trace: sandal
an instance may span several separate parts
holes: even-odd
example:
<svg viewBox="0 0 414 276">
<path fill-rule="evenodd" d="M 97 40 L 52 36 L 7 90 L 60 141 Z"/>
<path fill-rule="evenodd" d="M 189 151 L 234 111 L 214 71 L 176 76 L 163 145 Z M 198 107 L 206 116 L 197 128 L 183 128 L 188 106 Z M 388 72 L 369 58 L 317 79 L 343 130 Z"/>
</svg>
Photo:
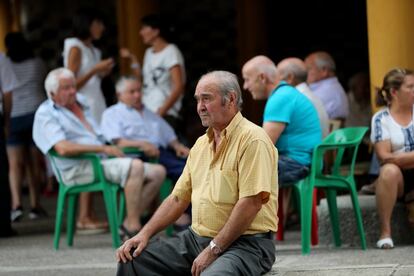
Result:
<svg viewBox="0 0 414 276">
<path fill-rule="evenodd" d="M 137 234 L 138 234 L 139 230 L 134 231 L 130 231 L 122 224 L 121 224 L 118 229 L 118 234 L 119 234 L 122 241 L 124 242 L 129 239 L 133 237 Z"/>
<path fill-rule="evenodd" d="M 82 222 L 78 221 L 76 224 L 76 232 L 79 234 L 89 235 L 98 234 L 104 233 L 108 231 L 108 223 L 103 221 L 86 222 Z"/>
<path fill-rule="evenodd" d="M 377 247 L 377 248 L 382 249 L 390 249 L 394 248 L 393 240 L 390 238 L 384 238 L 379 240 L 378 239 L 377 245 L 376 243 Z"/>
</svg>

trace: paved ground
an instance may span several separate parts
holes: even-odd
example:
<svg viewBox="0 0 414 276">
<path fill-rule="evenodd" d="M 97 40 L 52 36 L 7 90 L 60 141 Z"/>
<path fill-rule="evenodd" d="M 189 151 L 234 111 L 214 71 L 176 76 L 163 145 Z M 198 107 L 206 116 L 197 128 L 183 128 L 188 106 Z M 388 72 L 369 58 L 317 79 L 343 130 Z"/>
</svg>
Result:
<svg viewBox="0 0 414 276">
<path fill-rule="evenodd" d="M 109 234 L 104 234 L 89 236 L 76 235 L 73 248 L 67 248 L 64 234 L 61 241 L 61 249 L 57 251 L 53 250 L 52 244 L 54 223 L 54 198 L 41 200 L 50 212 L 51 217 L 37 221 L 31 221 L 26 218 L 14 226 L 19 231 L 19 236 L 7 239 L 0 239 L 0 275 L 83 275 L 114 275 L 116 270 L 116 264 Z M 343 247 L 338 249 L 325 246 L 314 247 L 309 256 L 300 256 L 300 231 L 286 231 L 286 240 L 282 242 L 276 242 L 277 259 L 272 271 L 266 275 L 355 275 L 414 275 L 414 246 L 398 246 L 392 250 L 384 251 L 373 248 L 363 251 L 358 248 Z"/>
</svg>

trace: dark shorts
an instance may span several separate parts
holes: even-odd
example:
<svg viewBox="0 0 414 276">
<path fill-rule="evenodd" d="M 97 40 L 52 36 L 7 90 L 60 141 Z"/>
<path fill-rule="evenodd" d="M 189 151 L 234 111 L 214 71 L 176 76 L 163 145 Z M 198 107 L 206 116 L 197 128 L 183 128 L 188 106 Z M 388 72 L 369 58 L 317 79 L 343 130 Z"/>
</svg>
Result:
<svg viewBox="0 0 414 276">
<path fill-rule="evenodd" d="M 9 136 L 7 140 L 7 146 L 35 146 L 32 137 L 32 130 L 34 118 L 34 114 L 35 113 L 11 118 L 10 123 L 10 131 Z"/>
<path fill-rule="evenodd" d="M 309 166 L 302 165 L 302 164 L 286 156 L 279 155 L 278 165 L 278 169 L 279 187 L 286 187 L 290 186 L 294 184 L 298 181 L 306 177 L 309 173 Z"/>
<path fill-rule="evenodd" d="M 402 170 L 403 177 L 404 181 L 404 195 L 408 193 L 412 190 L 414 189 L 414 169 L 410 169 L 408 170 Z"/>
</svg>

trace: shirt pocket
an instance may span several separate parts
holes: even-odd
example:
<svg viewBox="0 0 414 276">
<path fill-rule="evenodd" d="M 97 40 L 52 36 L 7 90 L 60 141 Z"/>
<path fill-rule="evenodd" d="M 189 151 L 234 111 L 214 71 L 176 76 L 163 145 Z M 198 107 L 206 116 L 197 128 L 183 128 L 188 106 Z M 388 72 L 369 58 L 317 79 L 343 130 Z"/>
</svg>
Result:
<svg viewBox="0 0 414 276">
<path fill-rule="evenodd" d="M 215 182 L 213 193 L 213 200 L 218 203 L 233 204 L 237 202 L 239 193 L 238 188 L 238 175 L 236 171 L 226 170 L 221 170 Z"/>
</svg>

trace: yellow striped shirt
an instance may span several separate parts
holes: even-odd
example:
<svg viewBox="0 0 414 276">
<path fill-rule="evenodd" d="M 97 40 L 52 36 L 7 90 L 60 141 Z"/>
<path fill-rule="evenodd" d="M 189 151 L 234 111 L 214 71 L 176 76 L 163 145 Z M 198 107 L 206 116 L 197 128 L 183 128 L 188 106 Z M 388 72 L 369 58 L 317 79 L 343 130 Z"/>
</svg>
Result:
<svg viewBox="0 0 414 276">
<path fill-rule="evenodd" d="M 212 129 L 208 129 L 206 134 L 200 137 L 192 148 L 183 172 L 176 184 L 172 194 L 183 200 L 192 202 L 192 229 L 200 236 L 214 237 L 226 223 L 235 205 L 240 198 L 251 196 L 264 192 L 263 205 L 255 218 L 244 234 L 253 234 L 277 230 L 277 199 L 278 189 L 277 166 L 278 152 L 268 136 L 263 129 L 244 118 L 239 111 L 230 123 L 221 133 L 221 142 L 214 152 L 214 138 Z"/>
</svg>

